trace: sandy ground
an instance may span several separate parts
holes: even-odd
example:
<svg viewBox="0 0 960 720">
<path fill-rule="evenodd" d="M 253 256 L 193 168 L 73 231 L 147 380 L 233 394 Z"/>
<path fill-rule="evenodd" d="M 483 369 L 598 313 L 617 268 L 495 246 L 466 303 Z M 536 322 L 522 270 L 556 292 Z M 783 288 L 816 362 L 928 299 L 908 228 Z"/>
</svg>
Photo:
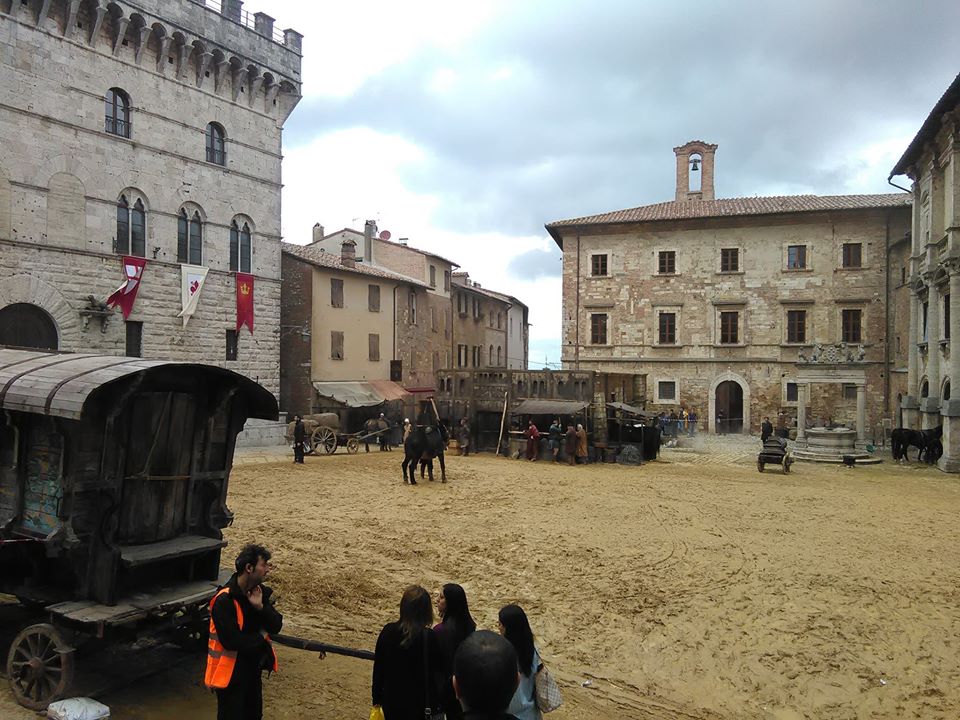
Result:
<svg viewBox="0 0 960 720">
<path fill-rule="evenodd" d="M 575 468 L 482 456 L 448 458 L 449 483 L 401 484 L 397 452 L 308 458 L 305 467 L 254 452 L 233 471 L 229 503 L 236 514 L 226 558 L 244 541 L 261 541 L 275 552 L 275 585 L 288 633 L 371 650 L 381 625 L 395 619 L 401 591 L 412 582 L 434 591 L 446 581 L 463 583 L 479 626 L 495 628 L 497 611 L 504 603 L 517 602 L 527 610 L 542 653 L 564 690 L 566 703 L 552 718 L 770 718 L 960 718 L 960 480 L 932 469 L 891 464 L 857 468 L 796 464 L 789 475 L 756 472 L 757 441 L 709 440 L 704 453 L 667 449 L 660 461 L 635 468 L 604 464 Z M 369 661 L 280 649 L 281 672 L 265 682 L 266 718 L 365 718 L 369 710 Z M 202 660 L 194 659 L 101 697 L 120 720 L 200 719 L 213 717 L 214 700 L 201 688 Z M 0 717 L 15 720 L 36 716 L 11 708 L 0 690 Z"/>
</svg>

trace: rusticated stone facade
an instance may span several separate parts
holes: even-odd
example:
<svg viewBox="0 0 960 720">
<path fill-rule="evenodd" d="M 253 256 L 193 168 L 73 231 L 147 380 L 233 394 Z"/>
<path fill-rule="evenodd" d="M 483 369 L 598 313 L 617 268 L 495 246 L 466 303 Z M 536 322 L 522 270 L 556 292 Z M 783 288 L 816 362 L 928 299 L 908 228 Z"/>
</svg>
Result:
<svg viewBox="0 0 960 720">
<path fill-rule="evenodd" d="M 135 4 L 94 0 L 0 1 L 0 54 L 4 79 L 0 87 L 0 332 L 30 317 L 53 334 L 56 349 L 197 361 L 228 367 L 253 378 L 276 394 L 279 387 L 281 129 L 300 97 L 300 35 L 291 29 L 279 34 L 266 14 L 247 15 L 237 2 L 225 3 L 222 15 L 198 0 L 145 0 Z M 201 250 L 190 261 L 210 268 L 196 312 L 185 327 L 181 318 L 181 259 L 178 244 L 181 210 L 202 229 Z M 143 255 L 147 260 L 137 300 L 127 324 L 117 310 L 105 315 L 87 300 L 104 301 L 122 282 L 121 255 Z M 247 270 L 255 276 L 254 332 L 240 328 L 234 360 L 230 347 L 236 323 L 234 271 Z M 132 209 L 139 200 L 145 222 L 138 248 L 122 235 L 118 215 L 123 201 Z M 231 230 L 234 223 L 250 232 L 249 260 L 242 251 L 231 261 Z"/>
<path fill-rule="evenodd" d="M 898 327 L 889 300 L 896 295 L 889 276 L 888 249 L 899 247 L 909 230 L 909 198 L 905 195 L 712 199 L 712 177 L 703 176 L 702 199 L 687 199 L 554 223 L 546 226 L 563 251 L 563 367 L 647 374 L 648 408 L 660 410 L 693 409 L 711 431 L 757 430 L 763 417 L 792 419 L 796 413 L 797 354 L 817 343 L 864 345 L 866 362 L 868 427 L 872 430 L 894 410 L 890 372 L 896 366 L 896 349 L 888 346 L 889 330 Z M 856 423 L 856 388 L 839 385 L 813 385 L 807 409 L 808 418 Z M 698 142 L 677 148 L 679 184 L 691 154 L 708 155 L 710 172 L 715 147 Z M 686 198 L 688 185 L 676 190 Z"/>
</svg>

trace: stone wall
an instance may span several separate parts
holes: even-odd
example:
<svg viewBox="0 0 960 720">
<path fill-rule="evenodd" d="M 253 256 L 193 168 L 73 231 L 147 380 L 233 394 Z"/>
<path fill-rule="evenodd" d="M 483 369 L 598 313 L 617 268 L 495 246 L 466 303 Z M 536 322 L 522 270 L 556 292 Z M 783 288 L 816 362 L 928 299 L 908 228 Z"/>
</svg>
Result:
<svg viewBox="0 0 960 720">
<path fill-rule="evenodd" d="M 280 387 L 279 402 L 281 411 L 288 413 L 310 414 L 313 410 L 313 399 L 311 349 L 312 332 L 311 311 L 313 304 L 313 266 L 284 253 L 281 262 L 280 357 Z"/>
</svg>

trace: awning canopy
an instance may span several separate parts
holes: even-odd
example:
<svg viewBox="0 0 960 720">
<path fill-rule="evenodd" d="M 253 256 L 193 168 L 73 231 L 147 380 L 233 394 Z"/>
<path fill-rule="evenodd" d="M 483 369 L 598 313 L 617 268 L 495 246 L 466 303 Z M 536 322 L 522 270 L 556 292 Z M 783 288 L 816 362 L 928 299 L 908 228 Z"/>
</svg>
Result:
<svg viewBox="0 0 960 720">
<path fill-rule="evenodd" d="M 625 403 L 615 402 L 607 402 L 606 407 L 635 415 L 640 417 L 647 418 L 655 417 L 656 414 L 644 410 Z"/>
<path fill-rule="evenodd" d="M 574 415 L 580 412 L 588 406 L 588 402 L 576 400 L 534 399 L 525 399 L 512 409 L 512 414 L 545 415 Z"/>
<path fill-rule="evenodd" d="M 402 387 L 391 381 L 376 380 L 367 382 L 353 382 L 349 381 L 333 382 L 312 382 L 317 394 L 347 407 L 356 408 L 376 406 L 390 400 L 403 400 L 410 396 Z"/>
</svg>

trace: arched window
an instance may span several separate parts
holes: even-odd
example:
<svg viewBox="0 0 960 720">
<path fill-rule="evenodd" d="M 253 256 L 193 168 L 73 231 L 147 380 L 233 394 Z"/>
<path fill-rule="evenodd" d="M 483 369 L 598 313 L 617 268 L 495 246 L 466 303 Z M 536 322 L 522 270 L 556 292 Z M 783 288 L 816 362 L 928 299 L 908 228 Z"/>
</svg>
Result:
<svg viewBox="0 0 960 720">
<path fill-rule="evenodd" d="M 231 224 L 230 237 L 230 270 L 243 272 L 247 273 L 251 272 L 251 234 L 248 222 L 242 222 L 241 226 L 236 218 Z"/>
<path fill-rule="evenodd" d="M 117 204 L 117 222 L 115 246 L 115 251 L 119 254 L 132 255 L 140 257 L 145 257 L 145 229 L 146 221 L 144 204 L 140 198 L 136 198 L 131 206 L 126 194 L 122 194 Z"/>
<path fill-rule="evenodd" d="M 950 382 L 948 379 L 944 384 L 941 393 L 941 400 L 944 401 L 950 400 L 951 388 Z"/>
<path fill-rule="evenodd" d="M 925 398 L 929 396 L 929 384 L 927 380 L 923 380 L 920 391 L 920 397 Z"/>
<path fill-rule="evenodd" d="M 130 99 L 126 92 L 118 88 L 111 88 L 105 95 L 105 128 L 106 132 L 126 138 L 130 137 L 131 133 L 130 110 Z"/>
<path fill-rule="evenodd" d="M 494 348 L 491 344 L 489 347 L 489 360 L 488 364 L 492 366 L 494 362 Z"/>
<path fill-rule="evenodd" d="M 223 166 L 226 164 L 225 139 L 225 132 L 222 126 L 212 122 L 207 125 L 206 132 L 206 158 L 207 162 L 214 163 Z"/>
<path fill-rule="evenodd" d="M 198 211 L 194 211 L 189 217 L 185 208 L 180 211 L 178 219 L 178 262 L 198 265 L 202 264 L 202 221 Z"/>
<path fill-rule="evenodd" d="M 502 347 L 498 345 L 497 350 L 497 366 L 501 366 L 502 364 Z"/>
</svg>

